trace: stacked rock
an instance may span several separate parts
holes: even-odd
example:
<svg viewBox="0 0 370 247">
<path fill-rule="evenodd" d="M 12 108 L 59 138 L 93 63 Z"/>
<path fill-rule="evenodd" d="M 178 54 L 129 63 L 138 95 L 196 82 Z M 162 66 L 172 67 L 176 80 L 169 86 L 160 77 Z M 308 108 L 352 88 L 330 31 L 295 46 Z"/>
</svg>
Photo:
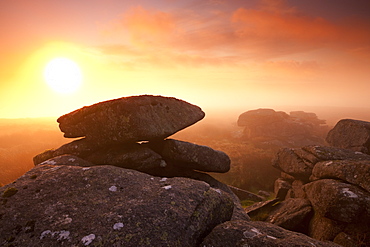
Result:
<svg viewBox="0 0 370 247">
<path fill-rule="evenodd" d="M 230 169 L 230 159 L 225 153 L 213 149 L 209 147 L 172 139 L 165 139 L 169 136 L 195 123 L 204 118 L 205 114 L 199 107 L 175 98 L 149 95 L 142 95 L 116 99 L 98 103 L 90 106 L 84 107 L 62 116 L 58 120 L 60 129 L 67 138 L 82 138 L 63 145 L 56 149 L 46 151 L 34 157 L 34 165 L 49 163 L 51 158 L 63 155 L 73 155 L 95 165 L 112 165 L 136 170 L 153 174 L 166 176 L 174 172 L 193 170 L 224 173 Z"/>
<path fill-rule="evenodd" d="M 370 156 L 359 151 L 358 139 L 364 140 L 369 134 L 366 128 L 357 128 L 359 123 L 361 127 L 370 125 L 362 121 L 345 121 L 341 120 L 328 136 L 332 140 L 336 140 L 336 146 L 356 146 L 356 150 L 342 149 L 337 147 L 317 146 L 307 146 L 300 148 L 286 148 L 279 151 L 273 166 L 281 171 L 281 177 L 275 183 L 276 199 L 262 204 L 253 206 L 247 210 L 252 219 L 263 211 L 265 215 L 264 221 L 276 224 L 287 229 L 304 233 L 315 239 L 332 241 L 343 246 L 370 246 L 370 197 Z M 357 135 L 356 145 L 350 145 L 349 140 L 344 138 L 345 144 L 339 142 L 340 138 L 332 138 L 339 136 L 345 136 L 356 131 L 364 136 Z M 343 134 L 343 129 L 347 130 Z M 366 131 L 360 132 L 358 129 Z"/>
</svg>

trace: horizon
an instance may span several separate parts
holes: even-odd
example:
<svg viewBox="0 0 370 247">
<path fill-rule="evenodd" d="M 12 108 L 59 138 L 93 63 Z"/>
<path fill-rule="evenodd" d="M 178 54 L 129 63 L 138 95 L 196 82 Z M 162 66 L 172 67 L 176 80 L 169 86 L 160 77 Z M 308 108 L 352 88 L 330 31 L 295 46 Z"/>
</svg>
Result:
<svg viewBox="0 0 370 247">
<path fill-rule="evenodd" d="M 84 106 L 111 99 L 129 96 L 147 94 L 175 97 L 199 106 L 206 112 L 234 112 L 259 108 L 286 109 L 308 109 L 336 107 L 370 108 L 368 93 L 370 89 L 370 15 L 370 3 L 365 0 L 316 1 L 270 0 L 233 1 L 216 0 L 202 1 L 166 0 L 156 1 L 140 0 L 133 3 L 111 0 L 108 5 L 105 1 L 95 1 L 87 5 L 74 1 L 39 0 L 33 1 L 0 1 L 0 22 L 6 34 L 0 42 L 0 118 L 36 118 L 62 115 Z"/>
</svg>

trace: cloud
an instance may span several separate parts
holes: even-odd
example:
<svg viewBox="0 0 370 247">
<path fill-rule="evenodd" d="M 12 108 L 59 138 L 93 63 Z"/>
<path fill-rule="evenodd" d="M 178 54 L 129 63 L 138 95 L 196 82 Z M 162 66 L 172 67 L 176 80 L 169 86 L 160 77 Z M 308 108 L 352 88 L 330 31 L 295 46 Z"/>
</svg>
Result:
<svg viewBox="0 0 370 247">
<path fill-rule="evenodd" d="M 120 19 L 114 21 L 114 34 L 119 44 L 110 45 L 102 50 L 112 56 L 112 51 L 130 57 L 132 62 L 147 64 L 151 63 L 155 66 L 228 66 L 244 65 L 254 61 L 272 61 L 299 54 L 308 54 L 320 50 L 329 50 L 337 52 L 345 52 L 350 55 L 368 57 L 361 52 L 369 53 L 370 34 L 368 24 L 348 20 L 344 23 L 335 23 L 322 17 L 305 14 L 296 7 L 287 5 L 287 1 L 279 0 L 261 0 L 257 6 L 251 7 L 237 5 L 226 8 L 222 2 L 208 2 L 200 8 L 196 8 L 192 5 L 186 9 L 170 9 L 163 11 L 138 6 L 130 9 L 121 15 Z M 291 61 L 292 57 L 286 60 Z M 304 62 L 304 59 L 298 62 Z"/>
</svg>

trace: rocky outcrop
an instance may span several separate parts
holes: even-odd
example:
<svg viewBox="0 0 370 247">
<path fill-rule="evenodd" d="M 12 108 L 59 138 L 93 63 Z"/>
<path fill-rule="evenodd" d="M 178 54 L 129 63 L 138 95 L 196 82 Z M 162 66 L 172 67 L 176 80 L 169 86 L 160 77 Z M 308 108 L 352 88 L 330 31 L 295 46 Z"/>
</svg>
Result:
<svg viewBox="0 0 370 247">
<path fill-rule="evenodd" d="M 62 155 L 75 155 L 96 165 L 108 164 L 141 171 L 145 171 L 156 168 L 160 169 L 168 165 L 207 172 L 227 172 L 230 168 L 230 159 L 224 152 L 214 150 L 208 147 L 186 142 L 165 138 L 188 126 L 204 118 L 204 112 L 198 107 L 177 99 L 159 96 L 145 95 L 122 98 L 103 102 L 82 108 L 58 118 L 59 126 L 66 137 L 85 137 L 68 143 L 56 149 L 46 151 L 34 157 L 35 165 L 42 163 L 48 159 Z"/>
<path fill-rule="evenodd" d="M 338 122 L 335 126 L 328 134 L 326 140 L 331 146 L 348 149 L 350 150 L 357 151 L 365 153 L 370 154 L 370 123 L 364 121 L 349 119 L 343 119 Z"/>
<path fill-rule="evenodd" d="M 319 242 L 303 235 L 287 231 L 279 227 L 262 222 L 253 223 L 242 207 L 239 200 L 229 187 L 203 172 L 227 172 L 230 165 L 230 159 L 225 153 L 203 146 L 171 139 L 164 139 L 169 135 L 193 123 L 202 115 L 197 107 L 175 99 L 147 95 L 115 100 L 83 108 L 60 118 L 61 128 L 68 137 L 85 136 L 81 139 L 73 141 L 53 150 L 48 150 L 34 158 L 35 167 L 13 183 L 0 188 L 0 246 L 13 246 L 211 246 L 239 246 L 227 244 L 237 242 L 246 243 L 250 246 L 260 246 L 263 242 L 270 246 L 302 246 L 302 243 L 313 243 L 317 246 L 336 246 L 330 243 Z M 236 229 L 236 239 L 231 229 Z M 224 237 L 220 242 L 219 234 Z"/>
<path fill-rule="evenodd" d="M 238 119 L 238 125 L 244 127 L 243 139 L 284 147 L 296 147 L 308 145 L 319 145 L 324 144 L 324 137 L 327 131 L 328 130 L 324 120 L 319 120 L 315 113 L 309 113 L 301 111 L 294 111 L 289 114 L 281 111 L 276 111 L 272 109 L 258 109 L 254 110 L 248 111 L 240 115 Z"/>
<path fill-rule="evenodd" d="M 307 146 L 300 148 L 286 148 L 279 151 L 273 166 L 282 172 L 282 177 L 275 182 L 275 192 L 280 203 L 276 202 L 272 207 L 264 206 L 253 212 L 256 216 L 261 213 L 266 215 L 264 221 L 270 222 L 288 229 L 304 233 L 316 239 L 333 241 L 344 246 L 370 246 L 370 183 L 370 156 L 348 146 L 349 150 L 336 147 L 316 146 Z M 329 139 L 340 133 L 343 137 L 355 132 L 367 135 L 366 131 L 358 132 L 358 125 L 347 125 L 346 128 L 337 128 L 348 121 L 341 120 L 328 136 Z M 367 124 L 360 120 L 360 126 L 366 126 Z M 361 141 L 364 137 L 357 136 Z M 348 128 L 350 126 L 355 129 Z"/>
</svg>

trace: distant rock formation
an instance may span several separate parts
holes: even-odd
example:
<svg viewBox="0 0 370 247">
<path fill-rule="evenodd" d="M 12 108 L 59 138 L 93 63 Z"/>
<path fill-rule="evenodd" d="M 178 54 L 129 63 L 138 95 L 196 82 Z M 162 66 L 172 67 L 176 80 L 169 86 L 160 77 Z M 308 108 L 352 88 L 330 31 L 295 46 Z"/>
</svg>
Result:
<svg viewBox="0 0 370 247">
<path fill-rule="evenodd" d="M 202 119 L 204 115 L 200 108 L 173 98 L 147 95 L 123 98 L 100 103 L 77 110 L 58 119 L 66 137 L 84 137 L 53 150 L 49 150 L 35 157 L 34 162 L 36 166 L 13 183 L 0 187 L 0 246 L 188 246 L 260 246 L 264 244 L 270 246 L 292 246 L 313 244 L 317 246 L 337 246 L 332 243 L 326 243 L 315 240 L 301 234 L 293 233 L 267 223 L 253 223 L 230 188 L 204 172 L 227 172 L 230 167 L 229 157 L 223 152 L 214 150 L 208 147 L 166 138 L 172 134 Z M 224 237 L 220 242 L 219 235 Z"/>
<path fill-rule="evenodd" d="M 356 120 L 341 120 L 328 135 L 327 141 L 341 147 L 348 147 L 348 149 L 320 146 L 307 146 L 300 148 L 282 148 L 277 155 L 274 166 L 282 172 L 281 177 L 275 183 L 276 198 L 269 203 L 258 203 L 246 210 L 252 218 L 257 215 L 264 215 L 263 220 L 277 225 L 289 230 L 305 233 L 309 236 L 319 240 L 328 240 L 344 246 L 370 246 L 370 155 L 357 151 L 366 149 L 365 140 L 368 136 L 367 127 L 370 123 Z M 356 133 L 356 138 L 350 139 L 351 134 Z"/>
<path fill-rule="evenodd" d="M 309 113 L 301 111 L 293 111 L 288 115 L 287 113 L 280 111 L 276 111 L 272 109 L 258 109 L 245 112 L 239 116 L 237 124 L 244 128 L 243 139 L 254 141 L 285 147 L 298 147 L 308 145 L 321 145 L 325 143 L 324 138 L 328 129 L 328 125 L 325 125 L 325 120 L 319 120 L 315 113 Z"/>
</svg>

